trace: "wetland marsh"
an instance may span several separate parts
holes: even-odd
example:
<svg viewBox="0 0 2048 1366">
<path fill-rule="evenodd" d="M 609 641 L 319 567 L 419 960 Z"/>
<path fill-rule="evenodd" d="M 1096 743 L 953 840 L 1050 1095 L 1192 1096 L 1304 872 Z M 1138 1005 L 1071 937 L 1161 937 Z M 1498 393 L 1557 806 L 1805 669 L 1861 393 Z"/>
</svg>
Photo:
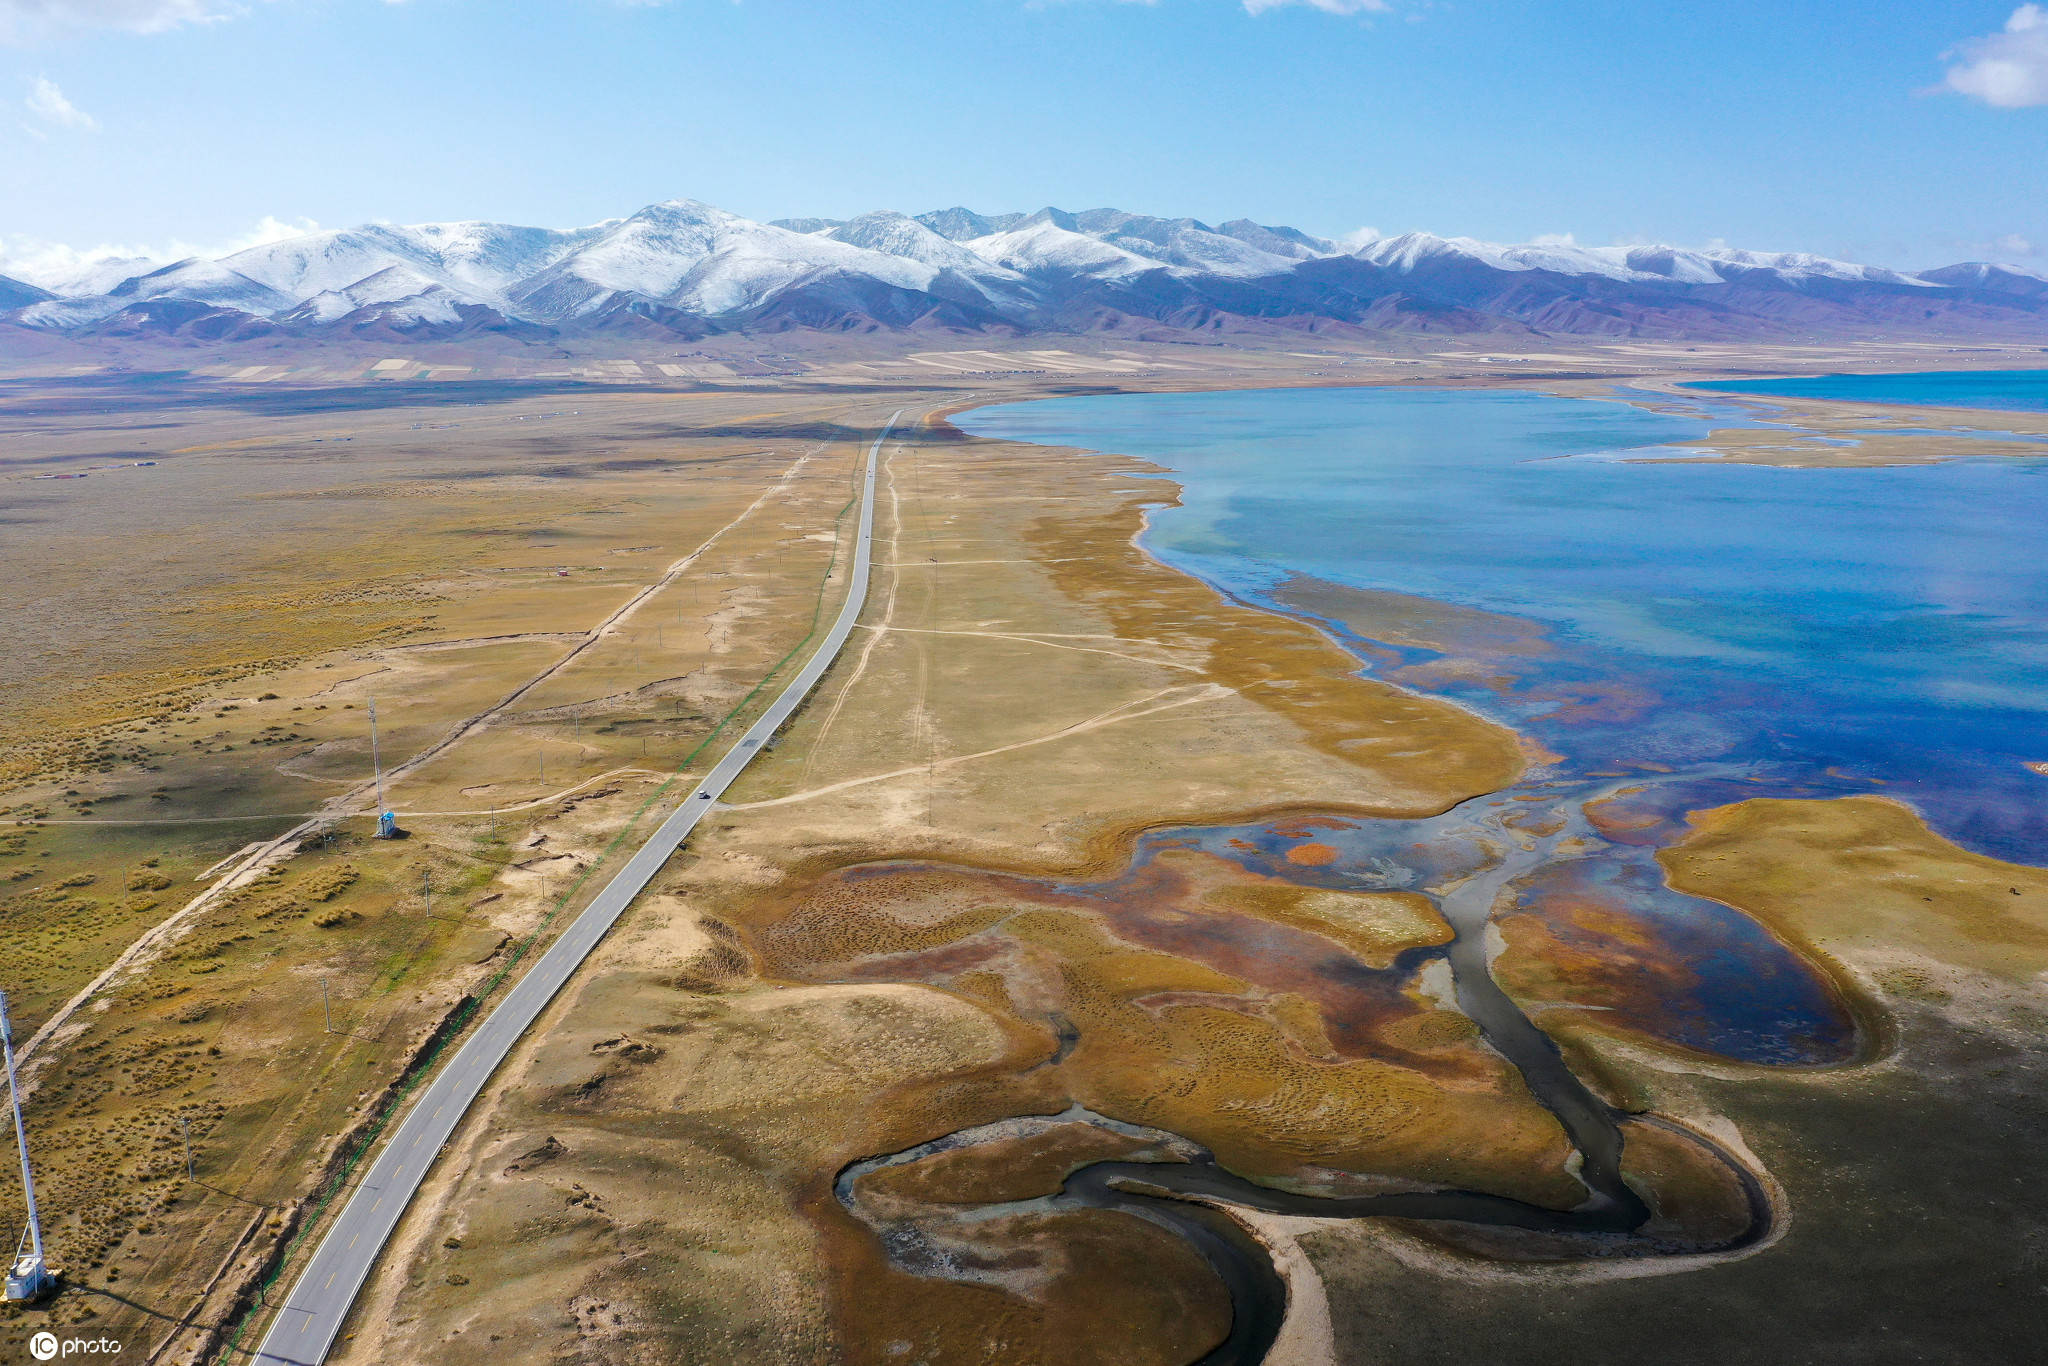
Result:
<svg viewBox="0 0 2048 1366">
<path fill-rule="evenodd" d="M 1309 1218 L 1403 1217 L 1538 1231 L 1543 1254 L 1481 1234 L 1495 1255 L 1574 1257 L 1738 1251 L 1771 1235 L 1767 1178 L 1701 1134 L 1595 1094 L 1533 1017 L 1539 1009 L 1681 1055 L 1756 1068 L 1825 1068 L 1867 1060 L 1890 1045 L 1889 1025 L 1842 965 L 1744 912 L 1741 886 L 1713 901 L 1676 890 L 1661 859 L 1711 811 L 1759 798 L 1884 797 L 1987 861 L 2048 862 L 2048 802 L 2035 754 L 2048 730 L 2048 569 L 2025 550 L 2048 507 L 2048 472 L 2023 460 L 1985 459 L 1959 438 L 1954 460 L 1904 469 L 1786 471 L 1674 461 L 1711 416 L 1519 393 L 1380 389 L 1086 397 L 978 410 L 957 420 L 976 436 L 1147 457 L 1174 471 L 1180 496 L 1151 511 L 1146 548 L 1240 600 L 1315 620 L 1356 654 L 1363 670 L 1509 723 L 1531 740 L 1532 769 L 1518 784 L 1421 822 L 1306 817 L 1153 833 L 1118 880 L 1083 886 L 924 866 L 860 870 L 895 884 L 878 898 L 926 929 L 913 953 L 840 964 L 825 974 L 946 983 L 995 970 L 1013 1006 L 1047 977 L 989 938 L 1047 939 L 1019 904 L 1084 909 L 1105 918 L 1114 941 L 1168 951 L 1232 976 L 1210 992 L 1131 992 L 1157 1026 L 1199 1005 L 1272 1017 L 1285 1000 L 1311 999 L 1325 1053 L 1435 1070 L 1380 1032 L 1387 1001 L 1427 997 L 1426 967 L 1448 965 L 1451 1000 L 1569 1137 L 1578 1197 L 1544 1202 L 1461 1188 L 1388 1152 L 1304 1145 L 1329 1165 L 1276 1162 L 1269 1142 L 1216 1155 L 1215 1112 L 1170 1122 L 1129 1095 L 1069 1122 L 1151 1124 L 1147 1161 L 1113 1158 L 1075 1167 L 1045 1203 L 1118 1208 L 1175 1230 L 1202 1253 L 1236 1304 L 1236 1328 L 1203 1362 L 1259 1361 L 1276 1338 L 1271 1267 L 1156 1192 Z M 1270 906 L 1250 952 L 1184 876 L 1162 896 L 1158 865 L 1181 850 L 1283 883 L 1355 894 L 1424 896 L 1452 937 L 1409 945 L 1383 967 L 1275 940 Z M 1624 1124 L 1676 1133 L 1698 1167 L 1721 1163 L 1747 1214 L 1653 1229 L 1657 1194 L 1639 1171 L 1624 1180 Z M 970 1129 L 846 1169 L 839 1197 L 901 1257 L 930 1240 L 913 1215 L 889 1220 L 864 1206 L 860 1178 L 987 1142 L 997 1131 Z M 979 883 L 986 911 L 952 918 L 916 909 L 935 881 Z M 1426 1184 L 1359 1195 L 1343 1172 Z M 921 1274 L 969 1275 L 975 1259 L 955 1249 Z M 1072 991 L 1045 1008 L 1056 1027 L 1072 1030 Z M 1091 1021 L 1068 1052 L 1087 1055 Z"/>
</svg>

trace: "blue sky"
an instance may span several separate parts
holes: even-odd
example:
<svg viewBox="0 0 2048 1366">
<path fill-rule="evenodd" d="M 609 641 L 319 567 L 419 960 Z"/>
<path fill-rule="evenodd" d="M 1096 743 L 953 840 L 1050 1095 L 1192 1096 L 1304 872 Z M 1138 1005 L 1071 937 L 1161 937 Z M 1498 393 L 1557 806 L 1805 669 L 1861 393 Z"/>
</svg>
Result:
<svg viewBox="0 0 2048 1366">
<path fill-rule="evenodd" d="M 1580 243 L 1650 240 L 1800 250 L 1907 266 L 1999 258 L 2048 272 L 2048 11 L 2010 1 L 1851 5 L 1839 0 L 1727 0 L 1713 5 L 1611 0 L 810 0 L 0 0 L 0 258 L 51 244 L 218 248 L 246 239 L 263 223 L 476 218 L 564 226 L 620 215 L 656 199 L 688 195 L 755 218 L 965 205 L 987 210 L 1110 205 L 1169 215 L 1289 223 L 1321 234 L 1422 229 L 1513 241 L 1570 233 Z"/>
</svg>

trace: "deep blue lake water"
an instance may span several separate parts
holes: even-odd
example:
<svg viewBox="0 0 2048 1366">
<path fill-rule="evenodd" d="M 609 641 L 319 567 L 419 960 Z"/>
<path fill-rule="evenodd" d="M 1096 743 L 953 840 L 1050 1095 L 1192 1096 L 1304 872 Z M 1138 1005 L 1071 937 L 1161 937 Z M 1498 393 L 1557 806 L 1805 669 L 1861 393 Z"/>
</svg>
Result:
<svg viewBox="0 0 2048 1366">
<path fill-rule="evenodd" d="M 2048 412 L 2048 368 L 2024 371 L 1958 371 L 1893 374 L 1848 374 L 1741 381 L 1696 382 L 1681 387 L 1715 392 L 1910 405 L 1986 408 L 2009 411 Z"/>
<path fill-rule="evenodd" d="M 979 409 L 955 420 L 974 434 L 1137 455 L 1171 468 L 1183 488 L 1183 506 L 1157 511 L 1143 543 L 1160 558 L 1258 603 L 1295 575 L 1478 607 L 1540 623 L 1549 648 L 1501 662 L 1513 686 L 1488 686 L 1424 668 L 1430 652 L 1351 641 L 1370 668 L 1405 684 L 1456 697 L 1533 735 L 1566 757 L 1565 772 L 1673 770 L 1665 800 L 1676 810 L 1763 792 L 1882 792 L 1911 803 L 1948 837 L 2002 858 L 2048 864 L 2048 779 L 2024 767 L 2048 756 L 2048 462 L 1984 459 L 1893 469 L 1775 469 L 1710 462 L 1630 463 L 1616 454 L 1705 435 L 1708 420 L 1521 392 L 1364 388 L 1065 398 Z"/>
</svg>

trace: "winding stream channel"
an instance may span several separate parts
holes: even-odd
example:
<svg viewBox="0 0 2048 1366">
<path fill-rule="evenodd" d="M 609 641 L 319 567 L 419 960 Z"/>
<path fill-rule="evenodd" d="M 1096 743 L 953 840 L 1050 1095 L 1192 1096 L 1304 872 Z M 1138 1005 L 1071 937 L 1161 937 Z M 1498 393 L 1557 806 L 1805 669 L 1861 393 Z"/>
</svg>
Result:
<svg viewBox="0 0 2048 1366">
<path fill-rule="evenodd" d="M 1200 1359 L 1199 1366 L 1250 1366 L 1265 1359 L 1286 1315 L 1287 1289 L 1264 1245 L 1225 1213 L 1230 1207 L 1330 1220 L 1381 1218 L 1486 1226 L 1575 1238 L 1594 1256 L 1729 1253 L 1767 1237 L 1774 1213 L 1763 1183 L 1735 1156 L 1698 1132 L 1656 1116 L 1625 1114 L 1603 1101 L 1571 1070 L 1553 1040 L 1503 991 L 1491 973 L 1493 917 L 1542 871 L 1566 862 L 1648 856 L 1605 841 L 1584 815 L 1586 805 L 1613 797 L 1623 783 L 1538 782 L 1471 800 L 1433 819 L 1323 822 L 1317 832 L 1340 856 L 1320 869 L 1295 866 L 1255 841 L 1271 832 L 1256 826 L 1183 829 L 1148 836 L 1136 866 L 1162 849 L 1196 847 L 1318 887 L 1356 892 L 1411 891 L 1427 896 L 1456 932 L 1449 944 L 1405 950 L 1388 971 L 1411 977 L 1432 957 L 1448 964 L 1459 1008 L 1477 1025 L 1486 1044 L 1511 1062 L 1568 1136 L 1584 1198 L 1571 1208 L 1552 1208 L 1485 1191 L 1448 1188 L 1339 1197 L 1279 1190 L 1237 1176 L 1185 1137 L 1074 1106 L 1058 1114 L 1013 1118 L 960 1130 L 907 1148 L 851 1163 L 836 1175 L 835 1193 L 842 1206 L 876 1233 L 894 1264 L 914 1274 L 969 1280 L 986 1278 L 949 1238 L 994 1220 L 1061 1210 L 1098 1209 L 1130 1214 L 1176 1234 L 1201 1254 L 1229 1293 L 1233 1312 L 1229 1336 Z M 1074 1123 L 1151 1144 L 1157 1159 L 1100 1161 L 1080 1167 L 1052 1195 L 905 1215 L 872 1206 L 860 1187 L 867 1176 L 950 1152 L 1022 1138 Z M 1623 1177 L 1624 1138 L 1630 1125 L 1654 1125 L 1703 1148 L 1728 1168 L 1745 1193 L 1750 1217 L 1741 1233 L 1711 1245 L 1670 1246 L 1640 1235 L 1651 1209 Z M 1835 1047 L 1847 1046 L 1843 1021 L 1830 1021 Z M 1766 1008 L 1782 1013 L 1787 1003 L 1773 999 Z"/>
</svg>

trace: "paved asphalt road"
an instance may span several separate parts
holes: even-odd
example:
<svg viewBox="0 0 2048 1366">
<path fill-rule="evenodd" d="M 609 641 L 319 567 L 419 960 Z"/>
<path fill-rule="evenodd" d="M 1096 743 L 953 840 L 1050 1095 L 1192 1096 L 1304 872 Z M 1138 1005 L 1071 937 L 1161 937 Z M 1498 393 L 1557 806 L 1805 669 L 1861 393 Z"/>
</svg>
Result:
<svg viewBox="0 0 2048 1366">
<path fill-rule="evenodd" d="M 843 607 L 815 654 L 772 704 L 507 995 L 422 1093 L 362 1178 L 273 1319 L 255 1361 L 315 1366 L 323 1360 L 369 1271 L 434 1160 L 496 1068 L 582 962 L 765 743 L 802 702 L 840 652 L 866 602 L 879 450 L 902 411 L 898 411 L 870 448 L 865 472 L 859 528 L 849 590 Z"/>
</svg>

